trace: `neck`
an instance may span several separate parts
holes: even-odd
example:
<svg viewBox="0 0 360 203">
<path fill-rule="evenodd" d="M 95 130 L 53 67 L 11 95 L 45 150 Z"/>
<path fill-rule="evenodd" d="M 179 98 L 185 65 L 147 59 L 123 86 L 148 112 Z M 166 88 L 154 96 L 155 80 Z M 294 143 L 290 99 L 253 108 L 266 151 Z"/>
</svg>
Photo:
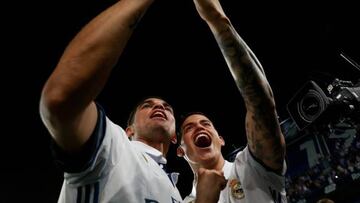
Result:
<svg viewBox="0 0 360 203">
<path fill-rule="evenodd" d="M 223 157 L 224 156 L 219 156 L 218 158 L 211 162 L 212 161 L 206 162 L 201 164 L 201 167 L 208 169 L 213 169 L 218 171 L 222 171 L 223 169 L 224 163 L 225 165 L 225 161 Z"/>
<path fill-rule="evenodd" d="M 195 176 L 197 177 L 197 172 L 200 167 L 203 168 L 207 169 L 211 169 L 216 170 L 221 172 L 223 169 L 225 162 L 225 158 L 224 160 L 223 156 L 219 156 L 219 158 L 213 161 L 207 161 L 203 163 L 198 163 L 192 162 L 191 164 L 188 160 L 188 162 Z"/>
<path fill-rule="evenodd" d="M 213 164 L 206 164 L 208 165 L 202 164 L 202 165 L 195 163 L 189 163 L 192 170 L 194 174 L 194 178 L 193 183 L 195 185 L 197 185 L 197 181 L 198 177 L 197 172 L 200 167 L 208 169 L 213 169 L 218 171 L 223 172 L 223 169 L 225 162 L 224 158 L 221 155 L 218 161 L 217 161 Z"/>
<path fill-rule="evenodd" d="M 149 146 L 150 146 L 156 149 L 161 152 L 162 152 L 163 156 L 166 156 L 167 153 L 169 148 L 169 142 L 167 143 L 162 142 L 154 141 L 147 139 L 146 139 L 142 137 L 138 137 L 135 139 L 134 140 L 142 142 Z"/>
</svg>

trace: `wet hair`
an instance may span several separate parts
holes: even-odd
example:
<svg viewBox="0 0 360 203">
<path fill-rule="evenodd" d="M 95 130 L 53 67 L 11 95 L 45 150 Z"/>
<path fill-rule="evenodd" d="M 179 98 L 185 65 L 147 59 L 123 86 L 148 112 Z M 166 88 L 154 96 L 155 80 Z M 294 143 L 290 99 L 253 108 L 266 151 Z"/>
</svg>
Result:
<svg viewBox="0 0 360 203">
<path fill-rule="evenodd" d="M 134 120 L 135 114 L 139 106 L 140 106 L 147 100 L 151 98 L 154 98 L 159 99 L 165 101 L 166 101 L 165 99 L 159 96 L 148 96 L 144 97 L 138 102 L 136 104 L 133 108 L 129 115 L 127 122 L 127 126 L 131 126 L 134 122 Z"/>
</svg>

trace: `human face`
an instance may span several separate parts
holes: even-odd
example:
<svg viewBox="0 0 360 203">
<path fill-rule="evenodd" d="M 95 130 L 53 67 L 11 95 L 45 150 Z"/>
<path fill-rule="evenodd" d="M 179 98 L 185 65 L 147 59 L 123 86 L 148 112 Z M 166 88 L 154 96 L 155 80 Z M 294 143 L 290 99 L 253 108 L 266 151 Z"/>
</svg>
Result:
<svg viewBox="0 0 360 203">
<path fill-rule="evenodd" d="M 163 100 L 156 98 L 149 98 L 145 100 L 138 106 L 134 116 L 134 121 L 132 125 L 133 133 L 135 137 L 141 137 L 150 141 L 160 142 L 166 140 L 168 140 L 174 136 L 175 136 L 175 122 L 174 113 L 172 107 L 168 103 Z"/>
<path fill-rule="evenodd" d="M 183 148 L 186 158 L 191 163 L 203 165 L 207 165 L 211 164 L 215 162 L 221 158 L 221 148 L 224 144 L 223 140 L 218 134 L 212 123 L 206 116 L 199 114 L 193 114 L 186 118 L 181 127 L 182 139 L 181 147 Z"/>
</svg>

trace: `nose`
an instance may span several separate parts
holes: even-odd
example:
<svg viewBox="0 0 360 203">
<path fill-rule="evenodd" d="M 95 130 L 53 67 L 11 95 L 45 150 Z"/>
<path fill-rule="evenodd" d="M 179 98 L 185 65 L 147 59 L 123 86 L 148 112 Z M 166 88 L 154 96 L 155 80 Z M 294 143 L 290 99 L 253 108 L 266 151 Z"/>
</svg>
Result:
<svg viewBox="0 0 360 203">
<path fill-rule="evenodd" d="M 163 104 L 161 103 L 157 103 L 154 105 L 154 109 L 160 109 L 165 110 L 165 108 Z"/>
<path fill-rule="evenodd" d="M 204 130 L 206 128 L 199 122 L 197 122 L 194 127 L 195 131 L 196 132 Z"/>
</svg>

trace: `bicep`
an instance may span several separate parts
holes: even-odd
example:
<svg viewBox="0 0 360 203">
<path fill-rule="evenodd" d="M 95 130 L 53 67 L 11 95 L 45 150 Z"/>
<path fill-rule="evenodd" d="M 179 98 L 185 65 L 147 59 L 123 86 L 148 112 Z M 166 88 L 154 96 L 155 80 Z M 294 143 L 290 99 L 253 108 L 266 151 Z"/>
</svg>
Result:
<svg viewBox="0 0 360 203">
<path fill-rule="evenodd" d="M 277 118 L 276 111 L 268 109 L 267 111 L 261 112 L 261 109 L 258 109 L 257 112 L 248 111 L 246 115 L 246 132 L 248 144 L 250 150 L 252 154 L 264 164 L 268 167 L 274 170 L 281 170 L 283 164 L 285 153 L 285 142 L 278 123 Z"/>
<path fill-rule="evenodd" d="M 76 113 L 71 112 L 70 108 L 54 108 L 50 109 L 45 107 L 40 106 L 40 113 L 43 121 L 45 125 L 49 131 L 54 140 L 64 151 L 73 152 L 79 151 L 85 143 L 89 138 L 93 131 L 95 127 L 98 115 L 97 108 L 94 102 L 91 102 L 84 110 Z"/>
</svg>

